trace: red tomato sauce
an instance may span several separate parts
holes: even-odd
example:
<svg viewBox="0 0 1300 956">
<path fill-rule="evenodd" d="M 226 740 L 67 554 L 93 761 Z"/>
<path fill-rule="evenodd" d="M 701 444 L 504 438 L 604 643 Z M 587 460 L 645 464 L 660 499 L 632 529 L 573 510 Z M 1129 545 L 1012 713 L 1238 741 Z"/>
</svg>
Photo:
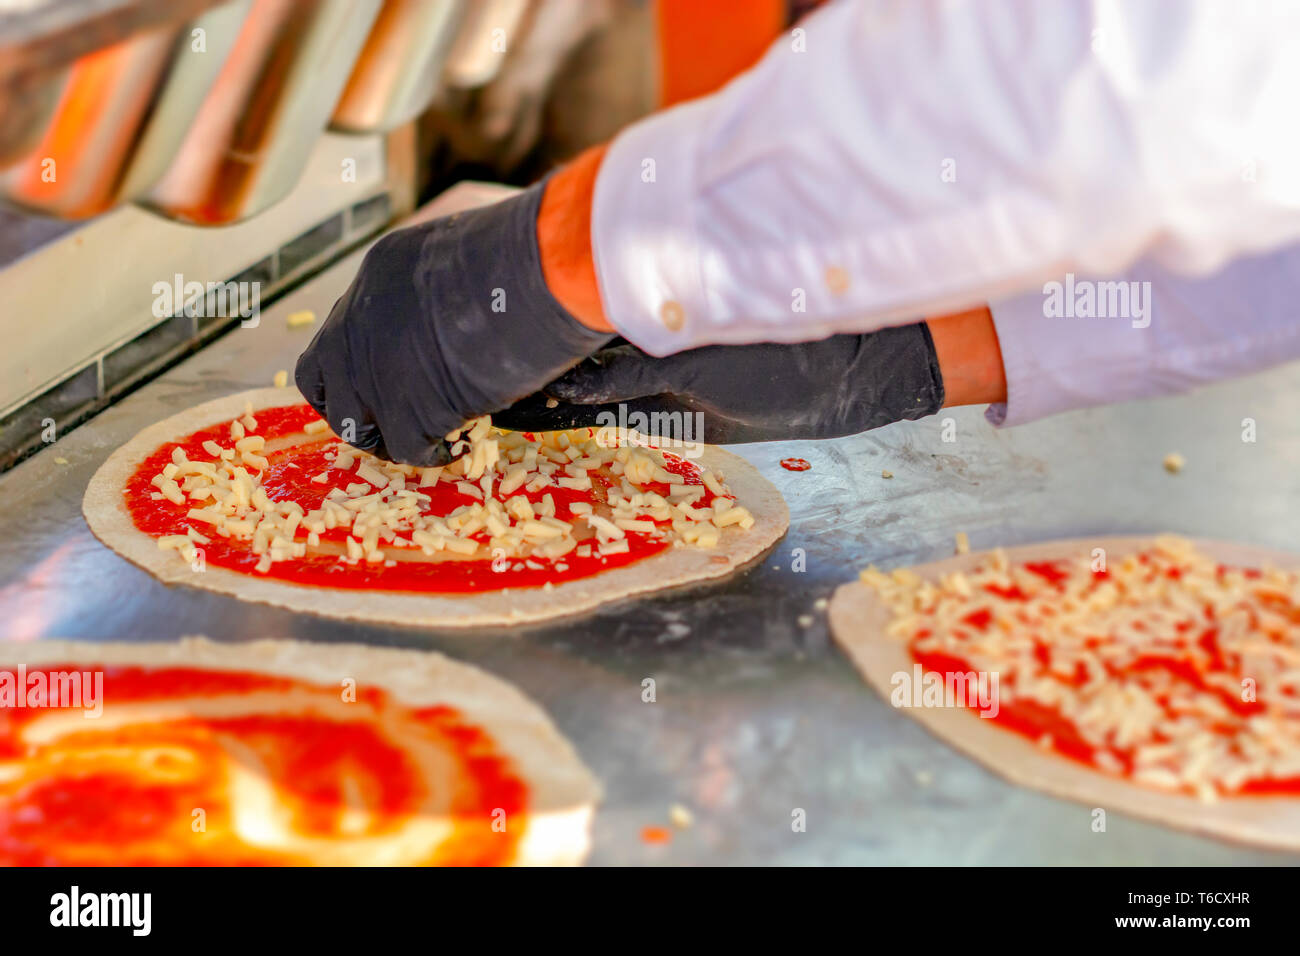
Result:
<svg viewBox="0 0 1300 956">
<path fill-rule="evenodd" d="M 172 448 L 180 446 L 190 459 L 207 461 L 213 457 L 201 447 L 208 440 L 231 447 L 229 420 L 167 444 L 141 463 L 127 483 L 124 496 L 136 528 L 155 537 L 184 533 L 189 526 L 211 540 L 201 546 L 206 564 L 293 583 L 336 588 L 432 593 L 469 593 L 533 587 L 583 578 L 646 559 L 668 548 L 670 544 L 637 532 L 627 532 L 629 552 L 615 555 L 580 557 L 573 551 L 557 560 L 533 558 L 542 568 L 528 568 L 517 558 L 494 561 L 491 557 L 467 559 L 399 560 L 391 567 L 381 562 L 345 564 L 332 554 L 309 554 L 302 558 L 276 562 L 263 574 L 254 570 L 259 560 L 248 543 L 211 534 L 211 526 L 185 517 L 190 507 L 201 507 L 202 502 L 180 504 L 151 498 L 153 477 L 171 462 Z M 354 471 L 334 471 L 324 456 L 333 441 L 315 441 L 301 430 L 320 417 L 305 404 L 254 411 L 259 426 L 255 432 L 268 440 L 297 435 L 303 440 L 291 449 L 266 454 L 270 465 L 262 481 L 271 500 L 296 500 L 306 511 L 318 508 L 330 490 L 359 481 Z M 572 520 L 571 503 L 602 501 L 610 482 L 593 471 L 593 491 L 578 491 L 552 486 L 535 493 L 518 491 L 536 504 L 550 493 L 560 520 Z M 432 497 L 425 510 L 439 516 L 476 501 L 447 482 L 415 489 Z M 666 454 L 666 470 L 683 476 L 687 484 L 701 484 L 701 471 L 694 463 Z M 388 549 L 388 557 L 423 556 L 417 549 Z M 321 540 L 342 541 L 347 535 L 343 528 L 322 533 Z M 670 488 L 665 483 L 649 483 L 643 487 L 666 496 Z M 311 482 L 312 477 L 329 471 L 327 483 Z M 483 531 L 474 538 L 486 543 L 488 535 Z"/>
<path fill-rule="evenodd" d="M 297 713 L 244 713 L 222 718 L 196 715 L 137 723 L 86 723 L 50 740 L 23 741 L 23 728 L 52 714 L 49 709 L 0 710 L 0 759 L 22 764 L 18 778 L 0 781 L 0 865 L 306 865 L 317 861 L 309 853 L 275 850 L 245 842 L 235 826 L 237 801 L 227 773 L 232 760 L 251 769 L 272 786 L 294 836 L 328 843 L 394 835 L 404 823 L 429 813 L 429 802 L 452 822 L 450 833 L 422 863 L 429 865 L 487 865 L 512 861 L 528 810 L 528 789 L 490 735 L 450 707 L 410 708 L 376 688 L 357 688 L 355 702 L 343 702 L 339 688 L 254 673 L 171 668 L 104 667 L 105 722 L 123 705 L 231 695 L 270 694 Z M 427 779 L 401 739 L 435 749 L 446 767 L 444 779 Z M 86 666 L 51 665 L 26 671 L 86 670 Z M 507 815 L 505 830 L 492 828 L 501 811 Z M 365 811 L 365 827 L 357 830 L 357 805 Z M 202 828 L 195 826 L 195 808 L 203 810 Z"/>
<path fill-rule="evenodd" d="M 807 459 L 793 457 L 782 459 L 779 463 L 781 467 L 787 470 L 795 472 L 800 472 L 810 470 L 812 466 Z"/>
</svg>

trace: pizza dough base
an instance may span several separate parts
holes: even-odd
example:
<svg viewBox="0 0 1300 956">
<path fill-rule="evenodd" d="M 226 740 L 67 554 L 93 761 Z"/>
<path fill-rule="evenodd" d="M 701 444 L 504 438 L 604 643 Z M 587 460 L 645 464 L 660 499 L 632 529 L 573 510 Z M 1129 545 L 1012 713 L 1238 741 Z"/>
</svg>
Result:
<svg viewBox="0 0 1300 956">
<path fill-rule="evenodd" d="M 519 588 L 467 594 L 439 594 L 328 588 L 297 584 L 214 566 L 197 573 L 173 551 L 160 550 L 154 537 L 136 529 L 122 492 L 140 464 L 161 447 L 212 425 L 243 416 L 246 402 L 258 410 L 303 403 L 295 388 L 261 388 L 204 403 L 147 428 L 115 451 L 92 477 L 83 500 L 83 513 L 93 533 L 107 546 L 168 584 L 183 584 L 231 595 L 245 601 L 269 604 L 323 616 L 408 625 L 455 627 L 520 624 L 575 614 L 625 597 L 726 576 L 761 555 L 785 533 L 789 522 L 788 509 L 778 490 L 744 459 L 709 445 L 698 461 L 706 467 L 723 472 L 727 486 L 756 519 L 751 529 L 726 528 L 714 550 L 680 545 L 643 560 L 589 577 L 557 583 L 550 588 Z"/>
<path fill-rule="evenodd" d="M 402 650 L 351 644 L 321 644 L 282 640 L 264 640 L 234 644 L 216 643 L 201 637 L 185 637 L 178 642 L 137 644 L 47 640 L 26 644 L 0 643 L 0 669 L 44 664 L 174 666 L 220 671 L 245 671 L 288 677 L 325 686 L 340 686 L 343 678 L 353 678 L 359 687 L 378 687 L 410 707 L 448 705 L 488 732 L 529 789 L 527 830 L 518 843 L 515 865 L 577 865 L 585 859 L 590 845 L 590 823 L 602 788 L 540 708 L 511 685 L 480 670 L 432 652 Z"/>
<path fill-rule="evenodd" d="M 1011 782 L 1109 811 L 1116 811 L 1203 834 L 1269 848 L 1300 850 L 1300 797 L 1239 797 L 1208 804 L 1188 795 L 1168 793 L 1130 783 L 1041 748 L 1028 738 L 999 726 L 965 708 L 899 708 L 943 740 Z M 911 673 L 914 662 L 907 649 L 907 641 L 887 636 L 886 628 L 893 615 L 869 586 L 857 580 L 838 587 L 829 606 L 829 623 L 835 640 L 846 651 L 865 680 L 889 702 L 892 675 L 900 671 Z M 1150 537 L 1105 537 L 1041 543 L 1004 550 L 1010 562 L 1053 560 L 1076 556 L 1097 547 L 1106 549 L 1108 564 L 1154 543 Z M 1192 539 L 1201 552 L 1227 565 L 1256 566 L 1267 564 L 1286 569 L 1300 568 L 1299 555 L 1224 542 Z M 986 550 L 911 568 L 926 580 L 937 581 L 941 575 L 969 571 L 991 554 Z"/>
</svg>

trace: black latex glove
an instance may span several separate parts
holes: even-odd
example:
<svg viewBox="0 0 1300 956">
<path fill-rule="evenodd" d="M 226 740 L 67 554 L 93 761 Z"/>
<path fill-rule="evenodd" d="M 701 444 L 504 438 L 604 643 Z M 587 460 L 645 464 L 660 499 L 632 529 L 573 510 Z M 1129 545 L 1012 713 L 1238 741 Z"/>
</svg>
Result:
<svg viewBox="0 0 1300 956">
<path fill-rule="evenodd" d="M 468 419 L 497 411 L 539 388 L 610 340 L 611 334 L 592 331 L 578 322 L 550 295 L 541 270 L 537 242 L 537 217 L 543 186 L 539 184 L 508 200 L 388 234 L 367 253 L 353 282 L 298 361 L 294 380 L 306 399 L 339 435 L 356 447 L 388 459 L 421 466 L 444 465 L 452 458 L 444 437 Z"/>
<path fill-rule="evenodd" d="M 618 415 L 621 402 L 625 413 L 701 412 L 704 434 L 664 435 L 716 443 L 829 438 L 858 433 L 902 419 L 918 419 L 941 409 L 945 392 L 934 347 L 927 325 L 921 323 L 859 335 L 838 335 L 812 343 L 701 347 L 657 359 L 625 343 L 598 352 L 543 389 L 493 418 L 502 427 L 528 430 L 609 425 Z"/>
</svg>

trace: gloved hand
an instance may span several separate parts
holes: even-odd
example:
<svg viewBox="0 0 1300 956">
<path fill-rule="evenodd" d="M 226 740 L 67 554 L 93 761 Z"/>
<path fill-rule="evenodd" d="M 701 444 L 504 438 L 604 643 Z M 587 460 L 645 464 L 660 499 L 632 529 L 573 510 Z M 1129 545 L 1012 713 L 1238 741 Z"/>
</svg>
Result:
<svg viewBox="0 0 1300 956">
<path fill-rule="evenodd" d="M 702 412 L 704 434 L 689 437 L 715 444 L 791 439 L 819 439 L 854 434 L 903 419 L 917 419 L 938 411 L 944 403 L 944 387 L 935 348 L 925 322 L 859 335 L 838 335 L 811 343 L 702 347 L 655 359 L 627 343 L 601 350 L 534 395 L 492 418 L 502 427 L 525 430 L 608 425 L 623 402 L 625 413 Z"/>
<path fill-rule="evenodd" d="M 498 411 L 539 388 L 609 341 L 613 335 L 583 326 L 556 301 L 547 288 L 538 256 L 537 219 L 544 183 L 506 200 L 385 235 L 366 255 L 354 280 L 297 362 L 294 381 L 308 402 L 352 445 L 387 459 L 420 466 L 445 465 L 451 458 L 445 436 L 471 418 Z"/>
</svg>

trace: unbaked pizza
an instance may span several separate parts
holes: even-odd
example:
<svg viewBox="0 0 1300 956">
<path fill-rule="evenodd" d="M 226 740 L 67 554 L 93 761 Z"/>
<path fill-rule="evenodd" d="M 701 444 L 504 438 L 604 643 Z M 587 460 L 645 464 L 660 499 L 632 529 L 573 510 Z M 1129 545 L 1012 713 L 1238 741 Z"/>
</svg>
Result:
<svg viewBox="0 0 1300 956">
<path fill-rule="evenodd" d="M 863 572 L 860 582 L 841 587 L 831 605 L 833 634 L 880 694 L 948 740 L 1013 780 L 1077 799 L 1208 832 L 1271 845 L 1300 846 L 1300 584 L 1294 555 L 1270 555 L 1223 543 L 1196 543 L 1173 537 L 1059 543 L 959 557 L 922 568 Z"/>
<path fill-rule="evenodd" d="M 0 765 L 0 865 L 428 865 L 573 864 L 584 859 L 598 785 L 540 710 L 510 686 L 477 670 L 430 653 L 276 641 L 231 645 L 188 639 L 166 645 L 47 642 L 0 648 Z"/>
<path fill-rule="evenodd" d="M 313 613 L 432 625 L 510 623 L 572 613 L 618 597 L 727 574 L 760 554 L 785 532 L 789 514 L 778 492 L 743 459 L 704 445 L 696 457 L 661 449 L 634 435 L 589 430 L 536 434 L 496 430 L 485 417 L 450 436 L 457 459 L 442 468 L 417 468 L 381 460 L 345 444 L 293 389 L 260 389 L 210 402 L 147 429 L 112 455 L 91 480 L 83 507 L 91 528 L 107 544 L 169 583 L 184 583 Z"/>
</svg>

